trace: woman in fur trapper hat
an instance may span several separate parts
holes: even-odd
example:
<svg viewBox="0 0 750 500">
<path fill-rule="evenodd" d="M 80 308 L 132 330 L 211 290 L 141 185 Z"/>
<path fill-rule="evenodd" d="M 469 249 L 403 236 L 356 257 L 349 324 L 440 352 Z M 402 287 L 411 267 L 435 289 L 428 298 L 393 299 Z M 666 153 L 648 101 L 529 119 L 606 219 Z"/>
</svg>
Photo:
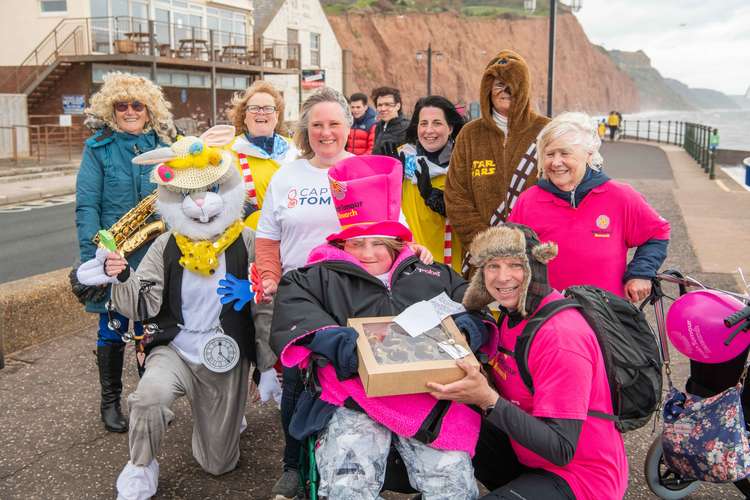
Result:
<svg viewBox="0 0 750 500">
<path fill-rule="evenodd" d="M 445 199 L 447 214 L 464 247 L 468 248 L 475 236 L 489 227 L 506 220 L 519 193 L 526 187 L 535 184 L 537 180 L 535 150 L 536 136 L 549 119 L 532 111 L 530 100 L 530 74 L 525 60 L 518 54 L 510 50 L 501 50 L 488 64 L 482 77 L 480 91 L 481 117 L 466 125 L 456 139 L 448 171 L 445 193 Z M 464 263 L 464 271 L 468 271 L 468 263 Z"/>
<path fill-rule="evenodd" d="M 535 233 L 526 226 L 508 223 L 478 234 L 470 249 L 473 265 L 478 268 L 462 301 L 468 310 L 479 310 L 496 300 L 504 313 L 496 325 L 489 321 L 491 340 L 483 350 L 490 358 L 492 385 L 478 368 L 457 362 L 467 373 L 464 379 L 448 385 L 430 384 L 435 397 L 480 406 L 486 415 L 474 458 L 475 475 L 491 492 L 486 498 L 513 498 L 578 499 L 622 498 L 627 487 L 627 461 L 622 438 L 613 421 L 589 415 L 590 410 L 613 414 L 611 395 L 603 358 L 595 333 L 577 309 L 564 309 L 551 316 L 539 329 L 528 351 L 528 370 L 535 390 L 530 392 L 522 379 L 513 353 L 517 340 L 527 323 L 544 305 L 565 298 L 548 285 L 546 264 L 557 255 L 555 243 L 540 243 Z"/>
</svg>

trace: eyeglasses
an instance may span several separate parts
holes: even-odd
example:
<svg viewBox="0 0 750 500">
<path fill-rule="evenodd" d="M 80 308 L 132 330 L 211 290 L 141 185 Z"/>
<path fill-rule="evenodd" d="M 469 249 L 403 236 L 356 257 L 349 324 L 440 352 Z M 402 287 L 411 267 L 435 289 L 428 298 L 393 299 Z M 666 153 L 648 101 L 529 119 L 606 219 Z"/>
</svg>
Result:
<svg viewBox="0 0 750 500">
<path fill-rule="evenodd" d="M 395 107 L 397 103 L 393 102 L 380 102 L 376 104 L 376 108 L 393 108 Z"/>
<path fill-rule="evenodd" d="M 496 94 L 504 92 L 508 94 L 508 95 L 512 95 L 511 90 L 508 84 L 501 82 L 495 82 L 492 87 L 492 92 Z"/>
<path fill-rule="evenodd" d="M 126 112 L 130 108 L 136 112 L 140 112 L 144 110 L 146 106 L 142 103 L 138 101 L 134 101 L 132 102 L 117 102 L 114 106 L 115 110 L 122 113 Z"/>
<path fill-rule="evenodd" d="M 257 114 L 262 112 L 264 114 L 270 114 L 275 112 L 277 108 L 274 106 L 269 105 L 265 106 L 251 105 L 246 107 L 246 112 L 253 114 Z"/>
</svg>

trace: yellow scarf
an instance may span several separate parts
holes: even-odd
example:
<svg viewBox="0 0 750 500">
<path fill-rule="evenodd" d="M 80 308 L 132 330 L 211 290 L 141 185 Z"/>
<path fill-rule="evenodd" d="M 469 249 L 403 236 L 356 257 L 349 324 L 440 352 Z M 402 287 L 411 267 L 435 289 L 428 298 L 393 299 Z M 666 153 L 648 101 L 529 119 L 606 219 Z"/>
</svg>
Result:
<svg viewBox="0 0 750 500">
<path fill-rule="evenodd" d="M 183 235 L 175 233 L 175 240 L 182 254 L 179 263 L 182 267 L 191 271 L 207 276 L 213 275 L 219 264 L 218 256 L 226 250 L 240 235 L 244 226 L 242 220 L 238 220 L 228 227 L 224 233 L 215 241 L 205 240 L 193 241 Z"/>
</svg>

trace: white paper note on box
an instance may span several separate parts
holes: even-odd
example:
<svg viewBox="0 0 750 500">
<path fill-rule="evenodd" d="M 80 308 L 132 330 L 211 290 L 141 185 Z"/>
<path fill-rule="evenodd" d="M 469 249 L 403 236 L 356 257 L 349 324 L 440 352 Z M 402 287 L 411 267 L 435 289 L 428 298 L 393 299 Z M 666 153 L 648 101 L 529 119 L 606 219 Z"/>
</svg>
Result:
<svg viewBox="0 0 750 500">
<path fill-rule="evenodd" d="M 441 294 L 429 300 L 441 320 L 449 316 L 460 313 L 466 312 L 466 310 L 462 304 L 454 301 L 443 291 Z"/>
<path fill-rule="evenodd" d="M 407 333 L 413 337 L 417 337 L 426 331 L 437 326 L 441 320 L 433 305 L 429 302 L 425 301 L 420 301 L 410 306 L 392 320 L 403 328 Z"/>
</svg>

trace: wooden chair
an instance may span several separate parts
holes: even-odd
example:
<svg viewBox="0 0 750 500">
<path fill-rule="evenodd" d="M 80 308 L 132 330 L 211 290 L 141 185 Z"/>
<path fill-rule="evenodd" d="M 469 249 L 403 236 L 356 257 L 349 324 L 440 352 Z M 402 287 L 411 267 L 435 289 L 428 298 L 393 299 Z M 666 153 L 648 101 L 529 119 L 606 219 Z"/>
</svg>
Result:
<svg viewBox="0 0 750 500">
<path fill-rule="evenodd" d="M 275 57 L 274 51 L 274 47 L 267 47 L 263 49 L 263 60 L 264 64 L 270 62 L 274 68 L 281 68 L 281 62 L 282 62 L 281 58 Z"/>
</svg>

